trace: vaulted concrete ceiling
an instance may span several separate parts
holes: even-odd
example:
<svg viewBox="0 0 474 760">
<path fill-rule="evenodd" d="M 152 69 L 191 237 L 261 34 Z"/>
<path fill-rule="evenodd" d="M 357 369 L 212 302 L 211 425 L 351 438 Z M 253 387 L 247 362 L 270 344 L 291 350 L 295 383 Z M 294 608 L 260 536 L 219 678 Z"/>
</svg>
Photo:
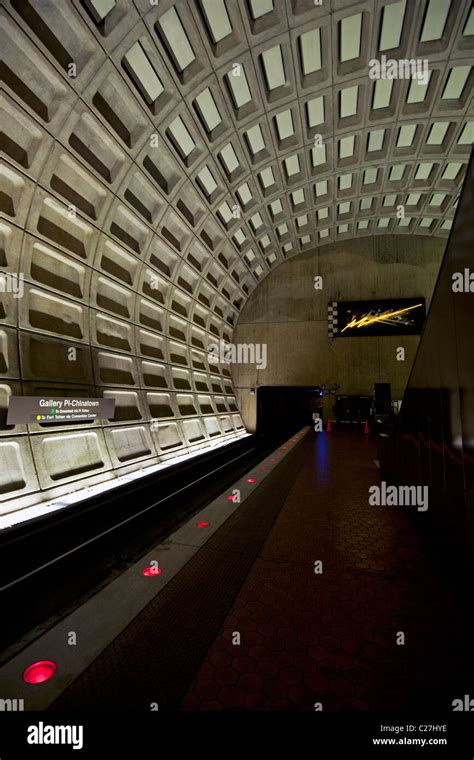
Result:
<svg viewBox="0 0 474 760">
<path fill-rule="evenodd" d="M 2 138 L 0 252 L 2 268 L 25 277 L 25 296 L 3 293 L 1 342 L 4 409 L 11 393 L 33 395 L 47 392 L 107 395 L 117 398 L 117 420 L 109 424 L 49 430 L 39 425 L 4 427 L 0 452 L 9 472 L 0 483 L 6 511 L 147 465 L 239 434 L 242 428 L 227 367 L 209 364 L 206 349 L 210 338 L 230 340 L 243 302 L 266 274 L 287 258 L 346 237 L 393 233 L 448 236 L 474 132 L 472 105 L 472 49 L 474 17 L 469 0 L 322 0 L 20 0 L 1 1 Z M 369 61 L 386 58 L 429 60 L 429 81 L 425 87 L 409 79 L 370 79 Z M 68 361 L 69 347 L 76 347 L 77 360 Z"/>
</svg>

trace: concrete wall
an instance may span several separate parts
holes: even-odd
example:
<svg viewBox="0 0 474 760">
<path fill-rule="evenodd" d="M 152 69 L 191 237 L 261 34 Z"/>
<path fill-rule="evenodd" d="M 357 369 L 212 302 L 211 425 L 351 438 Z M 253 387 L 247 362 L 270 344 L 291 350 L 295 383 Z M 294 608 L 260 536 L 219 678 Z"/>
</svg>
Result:
<svg viewBox="0 0 474 760">
<path fill-rule="evenodd" d="M 232 371 L 241 413 L 247 428 L 254 431 L 256 420 L 256 396 L 250 394 L 249 388 L 258 385 L 308 385 L 337 382 L 340 386 L 340 394 L 372 393 L 374 382 L 391 382 L 392 398 L 402 397 L 419 340 L 418 336 L 396 337 L 366 337 L 329 340 L 327 333 L 327 305 L 329 301 L 338 300 L 424 296 L 429 305 L 446 241 L 425 237 L 406 239 L 383 235 L 339 242 L 320 250 L 297 256 L 282 265 L 266 278 L 251 296 L 239 318 L 233 339 L 234 343 L 267 343 L 267 368 L 259 370 L 252 364 L 233 364 Z M 314 275 L 322 275 L 323 290 L 314 289 Z M 396 350 L 400 346 L 405 347 L 405 361 L 397 361 Z"/>
<path fill-rule="evenodd" d="M 429 511 L 423 517 L 423 535 L 432 535 L 438 545 L 437 550 L 445 565 L 451 567 L 452 577 L 462 576 L 464 581 L 471 586 L 474 578 L 474 361 L 473 340 L 474 302 L 473 293 L 466 291 L 453 291 L 453 274 L 473 269 L 473 244 L 472 211 L 474 203 L 474 159 L 471 160 L 455 220 L 432 301 L 432 306 L 405 393 L 397 427 L 391 437 L 379 440 L 379 454 L 382 478 L 390 483 L 426 486 L 429 490 Z M 453 562 L 460 563 L 454 571 Z M 456 558 L 449 555 L 454 550 Z"/>
</svg>

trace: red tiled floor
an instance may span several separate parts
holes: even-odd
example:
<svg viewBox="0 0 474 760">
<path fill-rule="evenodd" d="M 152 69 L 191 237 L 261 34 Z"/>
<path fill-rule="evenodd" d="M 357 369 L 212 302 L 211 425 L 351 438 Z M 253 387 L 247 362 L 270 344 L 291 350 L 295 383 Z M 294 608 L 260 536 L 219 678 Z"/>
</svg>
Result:
<svg viewBox="0 0 474 760">
<path fill-rule="evenodd" d="M 443 675 L 455 670 L 456 624 L 448 592 L 427 557 L 422 541 L 414 532 L 411 514 L 393 507 L 375 507 L 368 504 L 368 488 L 378 482 L 374 441 L 357 432 L 335 432 L 308 438 L 303 444 L 304 464 L 221 630 L 180 707 L 186 710 L 238 709 L 313 710 L 319 701 L 325 711 L 409 708 L 416 704 L 420 688 L 427 692 L 436 687 Z M 406 645 L 396 646 L 397 631 L 405 631 Z M 232 632 L 241 632 L 241 646 L 232 643 Z M 315 562 L 323 562 L 323 573 L 315 573 Z M 442 657 L 435 658 L 436 651 L 442 651 Z"/>
</svg>

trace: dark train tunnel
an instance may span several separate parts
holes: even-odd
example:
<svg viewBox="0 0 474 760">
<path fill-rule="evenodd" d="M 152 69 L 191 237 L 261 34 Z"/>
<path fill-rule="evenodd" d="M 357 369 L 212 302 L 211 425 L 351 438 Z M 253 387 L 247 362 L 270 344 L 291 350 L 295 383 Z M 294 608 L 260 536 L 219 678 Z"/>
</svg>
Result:
<svg viewBox="0 0 474 760">
<path fill-rule="evenodd" d="M 287 438 L 304 427 L 313 424 L 313 414 L 318 414 L 323 420 L 323 400 L 324 392 L 320 386 L 310 387 L 298 387 L 261 386 L 257 390 L 257 431 L 263 431 L 267 434 L 283 430 Z"/>
<path fill-rule="evenodd" d="M 417 752 L 428 757 L 472 758 L 474 525 L 474 403 L 473 60 L 474 9 L 468 0 L 0 0 L 0 149 L 0 657 L 0 757 L 40 754 L 56 743 L 91 754 L 107 731 L 109 752 L 119 757 L 139 734 L 148 750 L 159 736 L 189 741 L 221 724 L 239 743 L 256 731 L 278 743 L 285 730 L 310 740 L 319 758 L 359 749 L 362 756 Z"/>
</svg>

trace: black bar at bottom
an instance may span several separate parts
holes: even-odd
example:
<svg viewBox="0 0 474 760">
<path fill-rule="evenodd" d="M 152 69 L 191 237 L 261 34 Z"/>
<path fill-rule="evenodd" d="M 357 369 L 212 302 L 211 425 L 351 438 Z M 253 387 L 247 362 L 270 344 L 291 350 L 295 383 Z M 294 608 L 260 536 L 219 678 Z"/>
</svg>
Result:
<svg viewBox="0 0 474 760">
<path fill-rule="evenodd" d="M 471 760 L 474 756 L 474 717 L 470 712 L 426 717 L 369 713 L 336 713 L 242 712 L 158 712 L 146 713 L 103 714 L 65 713 L 59 718 L 48 713 L 4 713 L 0 718 L 0 757 L 4 760 L 18 760 L 28 757 L 48 758 L 89 757 L 105 755 L 109 758 L 145 758 L 154 747 L 173 747 L 173 754 L 182 757 L 186 750 L 193 756 L 200 750 L 207 757 L 249 756 L 253 752 L 267 756 L 300 758 L 307 756 L 316 760 L 331 760 L 336 757 L 448 758 L 452 760 Z M 75 741 L 76 753 L 73 743 L 48 743 L 52 737 L 61 740 L 63 736 Z M 75 727 L 75 731 L 57 731 L 57 727 Z M 29 743 L 27 738 L 44 740 L 41 744 Z"/>
</svg>

